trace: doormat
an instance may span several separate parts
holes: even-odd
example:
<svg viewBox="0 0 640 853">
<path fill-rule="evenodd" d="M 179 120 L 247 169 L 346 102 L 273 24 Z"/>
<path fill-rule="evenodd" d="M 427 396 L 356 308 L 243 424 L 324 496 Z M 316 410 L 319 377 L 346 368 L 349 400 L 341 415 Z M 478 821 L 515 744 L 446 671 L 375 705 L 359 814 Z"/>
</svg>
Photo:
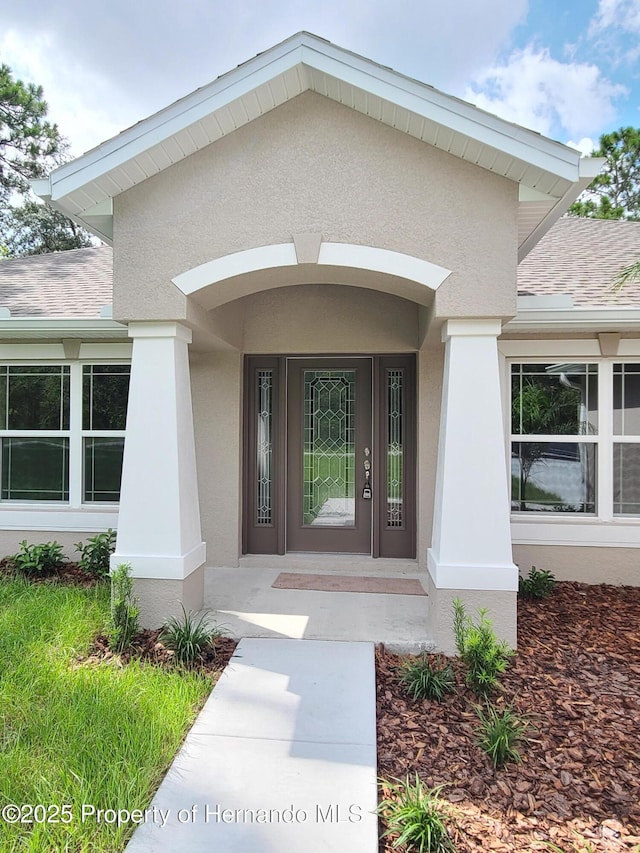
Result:
<svg viewBox="0 0 640 853">
<path fill-rule="evenodd" d="M 426 596 L 427 595 L 419 580 L 408 578 L 395 578 L 315 574 L 293 573 L 280 573 L 272 585 L 272 588 L 322 591 L 412 595 Z"/>
</svg>

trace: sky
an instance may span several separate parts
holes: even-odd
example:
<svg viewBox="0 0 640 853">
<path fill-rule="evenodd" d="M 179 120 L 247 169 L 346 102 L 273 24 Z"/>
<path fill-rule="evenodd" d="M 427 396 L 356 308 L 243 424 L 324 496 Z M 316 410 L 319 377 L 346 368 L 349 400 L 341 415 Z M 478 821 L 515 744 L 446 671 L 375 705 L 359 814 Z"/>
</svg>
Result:
<svg viewBox="0 0 640 853">
<path fill-rule="evenodd" d="M 50 116 L 70 143 L 72 154 L 78 155 L 302 29 L 310 31 L 337 44 L 501 116 L 590 153 L 601 134 L 628 125 L 640 128 L 640 0 L 415 0 L 324 0 L 323 4 L 299 0 L 114 0 L 104 4 L 79 0 L 0 0 L 0 61 L 10 66 L 16 77 L 42 85 Z"/>
</svg>

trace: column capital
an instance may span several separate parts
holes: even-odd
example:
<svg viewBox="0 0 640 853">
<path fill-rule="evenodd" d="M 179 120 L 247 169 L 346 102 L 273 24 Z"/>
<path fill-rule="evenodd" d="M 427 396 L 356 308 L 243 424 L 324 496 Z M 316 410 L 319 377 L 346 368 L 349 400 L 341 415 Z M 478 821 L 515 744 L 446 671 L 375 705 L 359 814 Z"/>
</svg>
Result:
<svg viewBox="0 0 640 853">
<path fill-rule="evenodd" d="M 463 337 L 496 337 L 501 334 L 502 326 L 502 321 L 499 319 L 480 319 L 470 318 L 468 319 L 451 319 L 446 321 L 442 328 L 442 341 L 445 342 L 450 338 L 454 336 Z"/>
<path fill-rule="evenodd" d="M 188 343 L 192 343 L 192 333 L 191 329 L 181 323 L 169 321 L 133 321 L 128 324 L 128 334 L 130 338 L 176 338 Z"/>
</svg>

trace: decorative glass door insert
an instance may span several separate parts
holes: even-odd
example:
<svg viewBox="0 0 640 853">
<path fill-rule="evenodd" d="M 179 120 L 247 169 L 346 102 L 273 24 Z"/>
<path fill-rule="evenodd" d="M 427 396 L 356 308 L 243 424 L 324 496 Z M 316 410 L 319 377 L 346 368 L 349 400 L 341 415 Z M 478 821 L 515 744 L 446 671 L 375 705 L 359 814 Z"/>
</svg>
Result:
<svg viewBox="0 0 640 853">
<path fill-rule="evenodd" d="M 304 525 L 353 527 L 355 523 L 355 427 L 356 371 L 326 371 L 304 370 L 304 450 L 303 479 L 303 521 Z"/>
<path fill-rule="evenodd" d="M 363 496 L 363 490 L 371 475 L 366 473 L 365 463 L 371 468 L 369 457 L 372 440 L 372 360 L 368 358 L 339 358 L 297 359 L 288 359 L 287 430 L 288 434 L 287 523 L 287 549 L 298 551 L 340 551 L 354 553 L 371 553 L 371 533 L 372 501 Z"/>
</svg>

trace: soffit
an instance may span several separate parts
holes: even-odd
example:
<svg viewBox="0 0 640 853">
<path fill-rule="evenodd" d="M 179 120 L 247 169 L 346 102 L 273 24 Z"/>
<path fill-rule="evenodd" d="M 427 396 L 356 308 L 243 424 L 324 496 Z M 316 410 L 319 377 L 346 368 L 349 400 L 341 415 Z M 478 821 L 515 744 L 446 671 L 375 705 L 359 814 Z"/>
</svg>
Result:
<svg viewBox="0 0 640 853">
<path fill-rule="evenodd" d="M 585 169 L 576 151 L 377 64 L 307 33 L 300 33 L 132 127 L 75 160 L 56 169 L 47 180 L 35 182 L 36 193 L 108 242 L 112 236 L 112 198 L 308 90 L 318 93 L 448 153 L 519 184 L 526 191 L 520 195 L 519 244 L 525 252 L 539 239 L 597 172 L 595 164 Z"/>
</svg>

